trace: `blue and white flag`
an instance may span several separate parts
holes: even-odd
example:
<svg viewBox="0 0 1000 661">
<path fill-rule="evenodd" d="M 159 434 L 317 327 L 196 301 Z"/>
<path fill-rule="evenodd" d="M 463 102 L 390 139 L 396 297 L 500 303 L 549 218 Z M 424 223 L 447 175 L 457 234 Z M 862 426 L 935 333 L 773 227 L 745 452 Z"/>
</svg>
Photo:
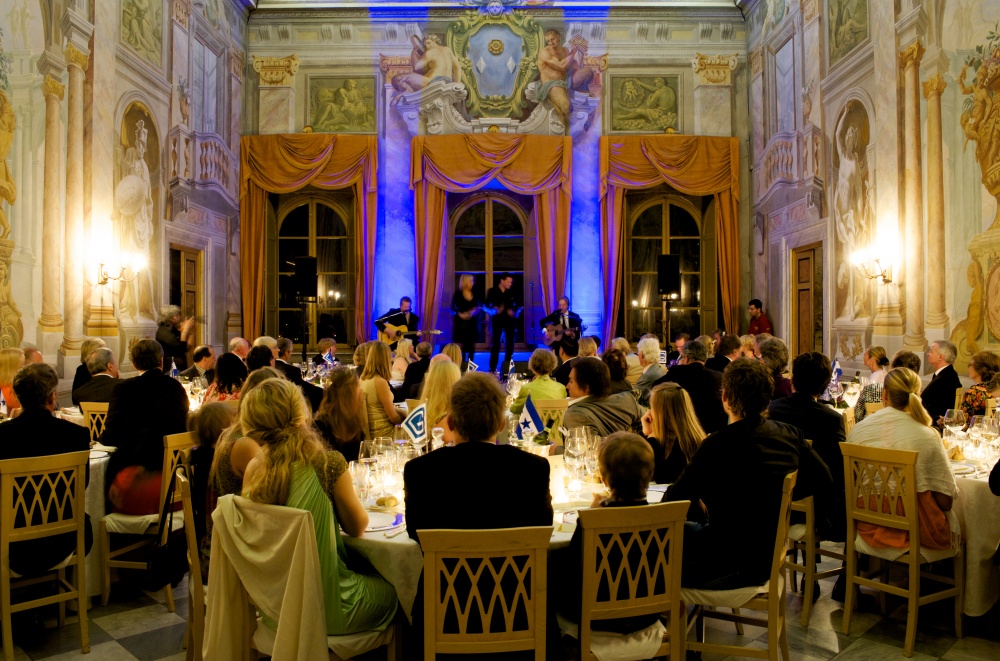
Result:
<svg viewBox="0 0 1000 661">
<path fill-rule="evenodd" d="M 426 442 L 427 438 L 426 404 L 422 403 L 411 411 L 402 424 L 403 428 L 415 443 Z"/>
<path fill-rule="evenodd" d="M 332 348 L 329 348 L 322 356 L 323 360 L 329 365 L 333 365 L 335 363 L 335 359 L 332 352 Z"/>
<path fill-rule="evenodd" d="M 523 432 L 528 431 L 538 433 L 546 429 L 541 417 L 538 413 L 535 407 L 530 394 L 529 394 L 526 400 L 516 428 L 516 437 L 523 440 Z"/>
<path fill-rule="evenodd" d="M 467 364 L 467 372 L 473 372 L 478 371 L 479 366 L 470 359 Z"/>
<path fill-rule="evenodd" d="M 662 365 L 666 365 L 668 361 L 667 362 L 668 352 L 665 350 L 659 350 L 659 363 Z"/>
</svg>

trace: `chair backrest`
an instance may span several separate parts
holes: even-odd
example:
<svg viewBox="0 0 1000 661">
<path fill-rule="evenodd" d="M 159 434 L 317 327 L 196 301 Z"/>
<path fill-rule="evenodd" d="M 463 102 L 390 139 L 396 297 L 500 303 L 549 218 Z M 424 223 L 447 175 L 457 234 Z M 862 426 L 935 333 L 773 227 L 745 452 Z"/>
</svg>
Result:
<svg viewBox="0 0 1000 661">
<path fill-rule="evenodd" d="M 774 549 L 772 560 L 769 588 L 769 599 L 778 599 L 783 597 L 778 590 L 778 581 L 773 579 L 780 575 L 788 552 L 789 543 L 788 534 L 792 509 L 792 495 L 797 479 L 797 470 L 786 475 L 783 482 L 778 524 L 776 532 Z"/>
<path fill-rule="evenodd" d="M 89 461 L 89 450 L 53 455 L 0 461 L 0 543 L 5 565 L 10 542 L 42 538 L 74 531 L 78 533 L 77 553 L 79 558 L 84 558 L 85 496 L 87 468 Z"/>
<path fill-rule="evenodd" d="M 424 659 L 433 659 L 435 654 L 465 654 L 535 650 L 536 660 L 544 660 L 545 650 L 547 586 L 547 554 L 552 527 L 524 527 L 520 528 L 483 530 L 420 530 L 420 541 L 424 556 Z"/>
<path fill-rule="evenodd" d="M 92 443 L 97 441 L 103 433 L 108 412 L 109 404 L 104 402 L 81 402 L 79 405 L 90 432 L 90 439 Z"/>
<path fill-rule="evenodd" d="M 865 405 L 866 415 L 870 415 L 875 412 L 884 408 L 884 404 L 880 402 L 866 402 Z"/>
<path fill-rule="evenodd" d="M 202 657 L 202 646 L 205 622 L 204 588 L 202 582 L 199 546 L 196 531 L 190 483 L 187 477 L 180 472 L 177 476 L 177 489 L 180 493 L 183 506 L 185 537 L 186 537 L 190 587 L 189 614 L 189 630 L 192 634 L 188 649 L 193 652 L 195 661 L 199 661 Z"/>
<path fill-rule="evenodd" d="M 563 399 L 549 400 L 533 400 L 534 405 L 544 425 L 549 428 L 549 439 L 553 441 L 556 445 L 562 445 L 563 441 L 562 435 L 559 428 L 562 425 L 563 417 L 568 407 L 569 401 L 568 397 Z"/>
<path fill-rule="evenodd" d="M 955 403 L 953 408 L 957 409 L 961 408 L 962 403 L 966 390 L 963 386 L 956 389 Z"/>
<path fill-rule="evenodd" d="M 840 443 L 844 459 L 848 532 L 849 539 L 853 539 L 858 521 L 903 530 L 909 533 L 911 552 L 916 553 L 919 547 L 919 530 L 915 475 L 916 451 L 895 450 L 847 443 Z"/>
<path fill-rule="evenodd" d="M 986 404 L 985 415 L 988 417 L 995 417 L 997 405 L 997 398 L 991 398 L 986 400 Z"/>
<path fill-rule="evenodd" d="M 671 613 L 671 617 L 680 617 L 680 587 L 684 525 L 690 500 L 652 505 L 616 508 L 592 508 L 580 510 L 579 518 L 583 531 L 583 559 L 582 596 L 579 643 L 583 650 L 590 650 L 590 623 L 594 620 L 612 619 L 652 613 Z"/>
<path fill-rule="evenodd" d="M 425 400 L 419 399 L 412 399 L 408 398 L 404 400 L 406 402 L 408 412 L 411 412 Z"/>
<path fill-rule="evenodd" d="M 181 433 L 164 436 L 164 454 L 162 472 L 160 503 L 160 511 L 162 511 L 170 484 L 170 479 L 177 465 L 183 461 L 185 451 L 198 445 L 196 436 L 191 432 L 183 432 Z M 181 494 L 175 489 L 172 503 L 181 503 Z"/>
<path fill-rule="evenodd" d="M 848 409 L 843 412 L 845 435 L 850 433 L 855 423 L 854 409 Z"/>
</svg>

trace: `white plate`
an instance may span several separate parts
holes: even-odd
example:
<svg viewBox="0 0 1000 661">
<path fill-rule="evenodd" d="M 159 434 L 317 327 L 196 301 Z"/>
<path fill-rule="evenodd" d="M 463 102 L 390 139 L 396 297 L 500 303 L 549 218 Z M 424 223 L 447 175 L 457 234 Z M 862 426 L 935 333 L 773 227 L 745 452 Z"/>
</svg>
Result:
<svg viewBox="0 0 1000 661">
<path fill-rule="evenodd" d="M 109 453 L 105 451 L 95 450 L 90 450 L 90 458 L 91 460 L 103 458 L 108 457 Z"/>
<path fill-rule="evenodd" d="M 974 466 L 968 463 L 962 462 L 954 462 L 951 464 L 954 475 L 959 476 L 973 474 L 976 470 Z"/>
<path fill-rule="evenodd" d="M 387 530 L 403 524 L 403 514 L 396 514 L 384 512 L 369 512 L 369 522 L 365 532 L 371 532 Z"/>
</svg>

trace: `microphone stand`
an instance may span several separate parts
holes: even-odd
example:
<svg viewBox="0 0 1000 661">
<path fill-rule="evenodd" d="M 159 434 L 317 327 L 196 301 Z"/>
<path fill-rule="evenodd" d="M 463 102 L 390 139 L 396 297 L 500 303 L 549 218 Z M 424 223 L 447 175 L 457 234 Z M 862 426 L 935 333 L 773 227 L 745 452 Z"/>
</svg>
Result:
<svg viewBox="0 0 1000 661">
<path fill-rule="evenodd" d="M 531 297 L 530 322 L 531 328 L 531 344 L 532 348 L 537 347 L 536 332 L 534 321 L 534 315 L 535 303 L 533 286 L 533 282 L 529 282 L 529 285 Z"/>
</svg>

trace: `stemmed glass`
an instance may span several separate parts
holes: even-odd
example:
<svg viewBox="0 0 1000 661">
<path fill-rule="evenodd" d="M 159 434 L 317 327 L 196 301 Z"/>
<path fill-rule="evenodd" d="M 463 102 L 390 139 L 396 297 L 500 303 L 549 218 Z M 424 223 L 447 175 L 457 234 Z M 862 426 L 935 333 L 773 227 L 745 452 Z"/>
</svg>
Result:
<svg viewBox="0 0 1000 661">
<path fill-rule="evenodd" d="M 966 421 L 966 415 L 962 409 L 947 409 L 943 418 L 944 426 L 953 432 L 961 431 L 965 427 Z"/>
<path fill-rule="evenodd" d="M 443 443 L 444 429 L 441 427 L 434 427 L 431 431 L 432 441 L 431 450 L 433 450 L 443 446 L 444 442 Z"/>
<path fill-rule="evenodd" d="M 843 398 L 850 409 L 854 408 L 861 394 L 861 386 L 857 383 L 848 383 L 844 388 Z"/>
</svg>

